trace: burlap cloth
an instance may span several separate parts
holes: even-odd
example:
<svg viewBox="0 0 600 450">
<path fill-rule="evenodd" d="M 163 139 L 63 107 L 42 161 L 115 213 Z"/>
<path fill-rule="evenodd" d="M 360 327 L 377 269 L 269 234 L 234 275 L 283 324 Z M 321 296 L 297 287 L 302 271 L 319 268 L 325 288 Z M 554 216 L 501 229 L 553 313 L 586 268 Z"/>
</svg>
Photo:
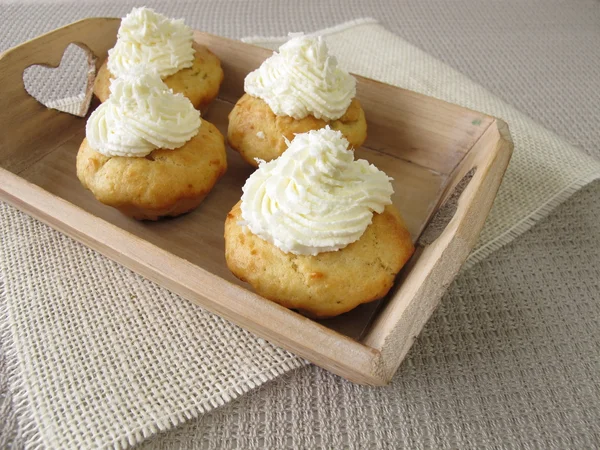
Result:
<svg viewBox="0 0 600 450">
<path fill-rule="evenodd" d="M 192 305 L 2 203 L 0 210 L 1 225 L 0 262 L 4 365 L 0 378 L 7 386 L 0 413 L 12 434 L 6 438 L 18 444 L 54 448 L 128 446 L 204 413 L 305 362 Z M 537 391 L 556 384 L 556 369 L 533 375 L 540 356 L 557 362 L 564 358 L 565 346 L 574 346 L 587 370 L 598 369 L 598 341 L 585 342 L 598 315 L 598 303 L 571 304 L 546 302 L 529 305 L 516 304 L 500 294 L 501 286 L 522 289 L 518 279 L 491 271 L 482 285 L 478 271 L 466 272 L 452 287 L 446 300 L 459 305 L 437 314 L 389 389 L 377 390 L 342 385 L 336 389 L 337 379 L 317 369 L 294 376 L 297 387 L 278 384 L 271 392 L 287 394 L 289 410 L 277 408 L 277 393 L 265 396 L 272 406 L 258 411 L 245 400 L 231 416 L 238 429 L 225 433 L 236 438 L 216 445 L 246 447 L 252 444 L 280 447 L 291 442 L 301 446 L 368 445 L 399 434 L 408 446 L 444 445 L 463 447 L 474 444 L 463 437 L 480 430 L 481 445 L 503 444 L 502 438 L 490 439 L 485 431 L 491 416 L 530 433 L 536 429 L 515 420 L 510 408 L 522 402 L 534 413 L 557 407 L 557 417 L 546 417 L 546 424 L 558 434 L 533 436 L 534 442 L 555 442 L 560 433 L 571 433 L 565 443 L 598 443 L 598 428 L 591 425 L 600 415 L 590 401 L 598 398 L 597 386 L 584 370 L 577 379 L 561 378 L 560 383 L 572 383 L 585 393 L 574 392 L 581 410 L 575 421 L 560 428 L 561 405 L 570 404 L 563 390 L 539 397 Z M 502 117 L 510 124 L 516 150 L 499 195 L 470 264 L 479 261 L 526 230 L 574 192 L 600 174 L 600 164 L 463 75 L 369 20 L 328 30 L 328 44 L 349 70 Z M 447 386 L 466 382 L 472 387 L 470 409 L 453 404 L 460 414 L 454 424 L 473 429 L 448 431 L 449 418 L 436 416 L 435 406 L 460 393 Z M 240 426 L 248 416 L 265 425 L 288 420 L 309 424 L 314 405 L 322 423 L 334 428 L 316 440 L 300 427 L 269 427 L 268 433 Z M 405 405 L 405 428 L 377 416 L 386 414 L 386 399 L 394 388 L 395 400 Z M 343 427 L 343 409 L 361 407 L 347 403 L 355 390 L 366 394 L 371 412 L 362 411 L 363 421 L 347 416 Z M 71 15 L 120 14 L 131 5 L 102 5 L 68 10 Z M 475 308 L 467 300 L 481 294 L 499 300 L 492 310 Z M 165 10 L 200 28 L 183 4 Z M 507 371 L 526 373 L 532 385 L 506 383 Z M 480 409 L 491 396 L 497 409 L 494 416 Z M 533 260 L 520 263 L 550 270 L 552 262 Z M 427 418 L 428 432 L 410 416 Z M 68 87 L 52 84 L 60 99 Z M 415 373 L 426 378 L 415 391 Z M 529 343 L 515 347 L 515 334 Z M 32 85 L 48 85 L 32 74 Z M 12 11 L 7 11 L 24 21 L 23 10 Z M 459 340 L 450 346 L 442 345 L 448 337 Z M 518 255 L 522 261 L 531 256 L 527 251 Z M 443 381 L 447 389 L 435 391 Z M 54 24 L 69 22 L 65 16 Z M 433 391 L 440 397 L 426 397 Z"/>
</svg>

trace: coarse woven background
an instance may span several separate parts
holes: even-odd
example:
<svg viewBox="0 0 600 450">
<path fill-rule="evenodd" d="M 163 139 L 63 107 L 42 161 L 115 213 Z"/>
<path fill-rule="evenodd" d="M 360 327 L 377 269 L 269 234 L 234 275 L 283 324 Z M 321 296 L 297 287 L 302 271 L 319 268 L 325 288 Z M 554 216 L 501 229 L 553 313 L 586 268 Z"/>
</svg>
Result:
<svg viewBox="0 0 600 450">
<path fill-rule="evenodd" d="M 562 208 L 551 219 L 459 278 L 391 386 L 382 391 L 356 387 L 314 368 L 305 369 L 284 382 L 274 384 L 211 415 L 150 441 L 148 445 L 188 448 L 192 441 L 199 447 L 262 445 L 331 446 L 343 440 L 358 447 L 395 442 L 411 447 L 433 445 L 458 446 L 527 443 L 549 446 L 593 446 L 598 444 L 598 387 L 592 375 L 598 370 L 598 330 L 593 326 L 598 318 L 598 228 L 593 214 L 598 212 L 597 182 Z M 262 1 L 245 6 L 239 2 L 171 3 L 157 8 L 169 14 L 182 16 L 195 27 L 234 37 L 253 34 L 281 35 L 292 29 L 312 30 L 356 17 L 374 16 L 412 42 L 463 71 L 507 100 L 591 153 L 597 151 L 598 105 L 597 54 L 599 11 L 596 2 L 540 3 L 493 2 L 485 5 L 454 1 L 451 8 L 428 1 L 419 3 L 404 3 L 391 9 L 389 4 L 329 3 L 307 2 L 301 6 L 281 1 L 276 8 Z M 31 37 L 82 16 L 93 15 L 122 15 L 132 4 L 107 5 L 9 6 L 1 14 L 16 26 L 10 39 L 27 36 L 33 22 L 44 17 Z M 28 434 L 10 412 L 16 408 L 5 407 L 9 440 L 23 444 Z M 44 287 L 34 286 L 42 277 L 30 275 L 40 270 L 34 257 L 29 266 L 20 266 L 30 287 L 44 300 Z M 60 235 L 59 253 L 78 245 Z M 65 439 L 65 435 L 52 429 L 40 430 L 52 439 Z M 111 277 L 122 268 L 100 269 L 100 277 Z M 34 233 L 48 233 L 41 224 L 31 220 Z M 68 296 L 70 274 L 58 292 Z M 109 282 L 105 298 L 112 299 L 116 290 Z M 143 310 L 154 300 L 152 295 L 139 302 Z M 153 394 L 169 391 L 164 386 L 150 387 Z M 135 355 L 124 355 L 123 364 L 135 363 Z M 111 321 L 98 327 L 99 334 L 110 329 Z M 52 246 L 46 242 L 38 248 L 51 253 Z M 158 295 L 157 307 L 164 308 L 165 300 Z M 497 255 L 513 249 L 504 260 Z M 68 257 L 61 267 L 71 269 Z M 134 380 L 129 385 L 147 388 Z M 9 217 L 19 227 L 19 218 Z M 560 227 L 545 227 L 558 221 Z M 107 438 L 97 434 L 90 439 Z"/>
</svg>

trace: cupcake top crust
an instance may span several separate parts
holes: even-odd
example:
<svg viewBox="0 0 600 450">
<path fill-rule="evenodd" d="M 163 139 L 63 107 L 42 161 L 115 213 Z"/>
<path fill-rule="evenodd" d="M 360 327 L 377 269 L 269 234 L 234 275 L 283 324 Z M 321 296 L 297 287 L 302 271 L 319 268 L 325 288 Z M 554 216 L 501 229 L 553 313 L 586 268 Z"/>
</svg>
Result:
<svg viewBox="0 0 600 450">
<path fill-rule="evenodd" d="M 311 115 L 318 119 L 335 120 L 343 116 L 356 93 L 356 79 L 339 66 L 335 57 L 329 54 L 328 48 L 322 37 L 310 37 L 302 35 L 292 34 L 292 38 L 282 46 L 256 70 L 247 75 L 245 79 L 245 92 L 266 102 L 274 113 L 281 116 L 290 116 L 297 120 Z"/>
<path fill-rule="evenodd" d="M 193 106 L 189 99 L 180 94 L 175 94 L 164 83 L 156 72 L 149 71 L 143 66 L 139 66 L 131 72 L 113 80 L 110 86 L 111 96 L 91 114 L 86 125 L 86 136 L 91 147 L 95 150 L 107 156 L 119 156 L 144 157 L 157 148 L 172 149 L 179 148 L 196 135 L 201 125 L 200 113 Z"/>
<path fill-rule="evenodd" d="M 122 19 L 118 32 L 116 45 L 108 52 L 108 69 L 116 78 L 128 72 L 136 65 L 143 64 L 149 69 L 154 70 L 163 78 L 173 74 L 182 69 L 192 67 L 195 51 L 192 46 L 193 34 L 192 29 L 185 25 L 183 20 L 170 19 L 150 9 L 143 7 L 134 9 Z"/>
<path fill-rule="evenodd" d="M 348 142 L 340 132 L 327 128 L 296 135 L 282 156 L 267 163 L 261 162 L 258 169 L 249 177 L 244 186 L 241 201 L 242 225 L 264 240 L 273 244 L 286 253 L 302 255 L 315 255 L 319 253 L 339 250 L 358 240 L 372 221 L 374 212 L 381 213 L 390 204 L 393 191 L 390 177 L 365 160 L 354 160 L 354 154 L 348 147 Z"/>
</svg>

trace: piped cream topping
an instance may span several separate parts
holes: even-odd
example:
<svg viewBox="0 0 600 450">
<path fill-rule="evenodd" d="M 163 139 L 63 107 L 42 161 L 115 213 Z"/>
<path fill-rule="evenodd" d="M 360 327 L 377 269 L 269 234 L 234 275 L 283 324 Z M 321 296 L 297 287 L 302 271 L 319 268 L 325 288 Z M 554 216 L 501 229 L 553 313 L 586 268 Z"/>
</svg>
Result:
<svg viewBox="0 0 600 450">
<path fill-rule="evenodd" d="M 292 35 L 293 37 L 259 67 L 245 77 L 245 89 L 246 93 L 264 100 L 276 115 L 290 116 L 299 120 L 311 114 L 318 119 L 333 120 L 342 117 L 356 94 L 356 79 L 338 65 L 336 58 L 330 55 L 326 44 L 322 37 L 309 37 L 301 35 Z"/>
<path fill-rule="evenodd" d="M 183 20 L 170 19 L 150 9 L 143 7 L 133 9 L 128 15 L 123 18 L 118 33 L 118 39 L 115 47 L 109 50 L 108 69 L 116 77 L 122 76 L 138 65 L 143 64 L 149 69 L 153 69 L 163 78 L 173 74 L 184 68 L 192 67 L 195 51 L 192 46 L 193 38 L 192 30 L 184 24 Z"/>
<path fill-rule="evenodd" d="M 110 87 L 111 95 L 90 116 L 86 125 L 86 136 L 91 147 L 106 156 L 121 156 L 142 157 L 159 148 L 172 149 L 180 147 L 197 134 L 201 124 L 200 114 L 186 97 L 180 94 L 175 94 L 166 86 L 157 73 L 148 71 L 141 65 L 131 73 L 113 80 Z"/>
<path fill-rule="evenodd" d="M 284 252 L 302 255 L 315 255 L 322 252 L 339 250 L 358 240 L 372 221 L 373 213 L 381 213 L 390 204 L 393 191 L 391 180 L 387 175 L 365 160 L 354 160 L 354 154 L 348 147 L 349 143 L 340 132 L 326 128 L 297 135 L 279 158 L 269 162 L 260 162 L 259 168 L 249 177 L 243 188 L 241 208 L 243 223 L 252 233 L 275 245 Z"/>
</svg>

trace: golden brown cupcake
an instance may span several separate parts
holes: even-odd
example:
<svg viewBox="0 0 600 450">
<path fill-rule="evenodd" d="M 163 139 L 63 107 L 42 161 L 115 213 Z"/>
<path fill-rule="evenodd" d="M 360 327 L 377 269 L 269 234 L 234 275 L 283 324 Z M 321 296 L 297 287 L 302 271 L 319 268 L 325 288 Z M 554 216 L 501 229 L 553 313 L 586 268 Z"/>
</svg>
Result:
<svg viewBox="0 0 600 450">
<path fill-rule="evenodd" d="M 95 80 L 94 93 L 103 103 L 110 94 L 109 88 L 111 79 L 127 73 L 140 64 L 159 73 L 166 85 L 176 93 L 181 93 L 191 101 L 195 108 L 205 112 L 208 105 L 217 97 L 223 78 L 223 72 L 219 59 L 206 47 L 193 41 L 193 31 L 180 20 L 169 19 L 147 8 L 134 8 L 122 21 L 118 34 L 118 39 L 114 48 L 109 51 L 109 56 L 100 69 Z"/>
<path fill-rule="evenodd" d="M 252 285 L 257 293 L 284 306 L 295 309 L 314 317 L 331 317 L 348 311 L 361 304 L 381 298 L 389 291 L 397 274 L 415 250 L 409 234 L 398 211 L 391 203 L 392 186 L 389 177 L 364 160 L 356 160 L 340 132 L 327 128 L 297 135 L 283 155 L 269 163 L 263 162 L 245 183 L 241 200 L 228 215 L 225 226 L 226 262 L 233 274 Z"/>
<path fill-rule="evenodd" d="M 286 140 L 292 140 L 294 134 L 327 127 L 341 131 L 352 147 L 360 147 L 367 137 L 367 127 L 364 112 L 356 98 L 356 79 L 338 66 L 335 57 L 329 55 L 327 47 L 321 37 L 296 36 L 282 46 L 256 70 L 247 75 L 245 82 L 245 95 L 240 98 L 229 115 L 228 142 L 251 165 L 258 166 L 256 159 L 269 161 L 281 155 L 286 148 Z"/>
<path fill-rule="evenodd" d="M 193 108 L 191 102 L 180 94 L 175 94 L 164 84 L 156 73 L 147 73 L 142 68 L 139 72 L 114 80 L 111 85 L 111 97 L 91 114 L 86 127 L 86 136 L 77 154 L 77 174 L 83 186 L 90 190 L 98 200 L 136 219 L 156 220 L 164 216 L 176 216 L 196 208 L 225 172 L 227 166 L 224 139 L 216 127 L 205 120 L 201 121 L 199 112 Z"/>
</svg>

